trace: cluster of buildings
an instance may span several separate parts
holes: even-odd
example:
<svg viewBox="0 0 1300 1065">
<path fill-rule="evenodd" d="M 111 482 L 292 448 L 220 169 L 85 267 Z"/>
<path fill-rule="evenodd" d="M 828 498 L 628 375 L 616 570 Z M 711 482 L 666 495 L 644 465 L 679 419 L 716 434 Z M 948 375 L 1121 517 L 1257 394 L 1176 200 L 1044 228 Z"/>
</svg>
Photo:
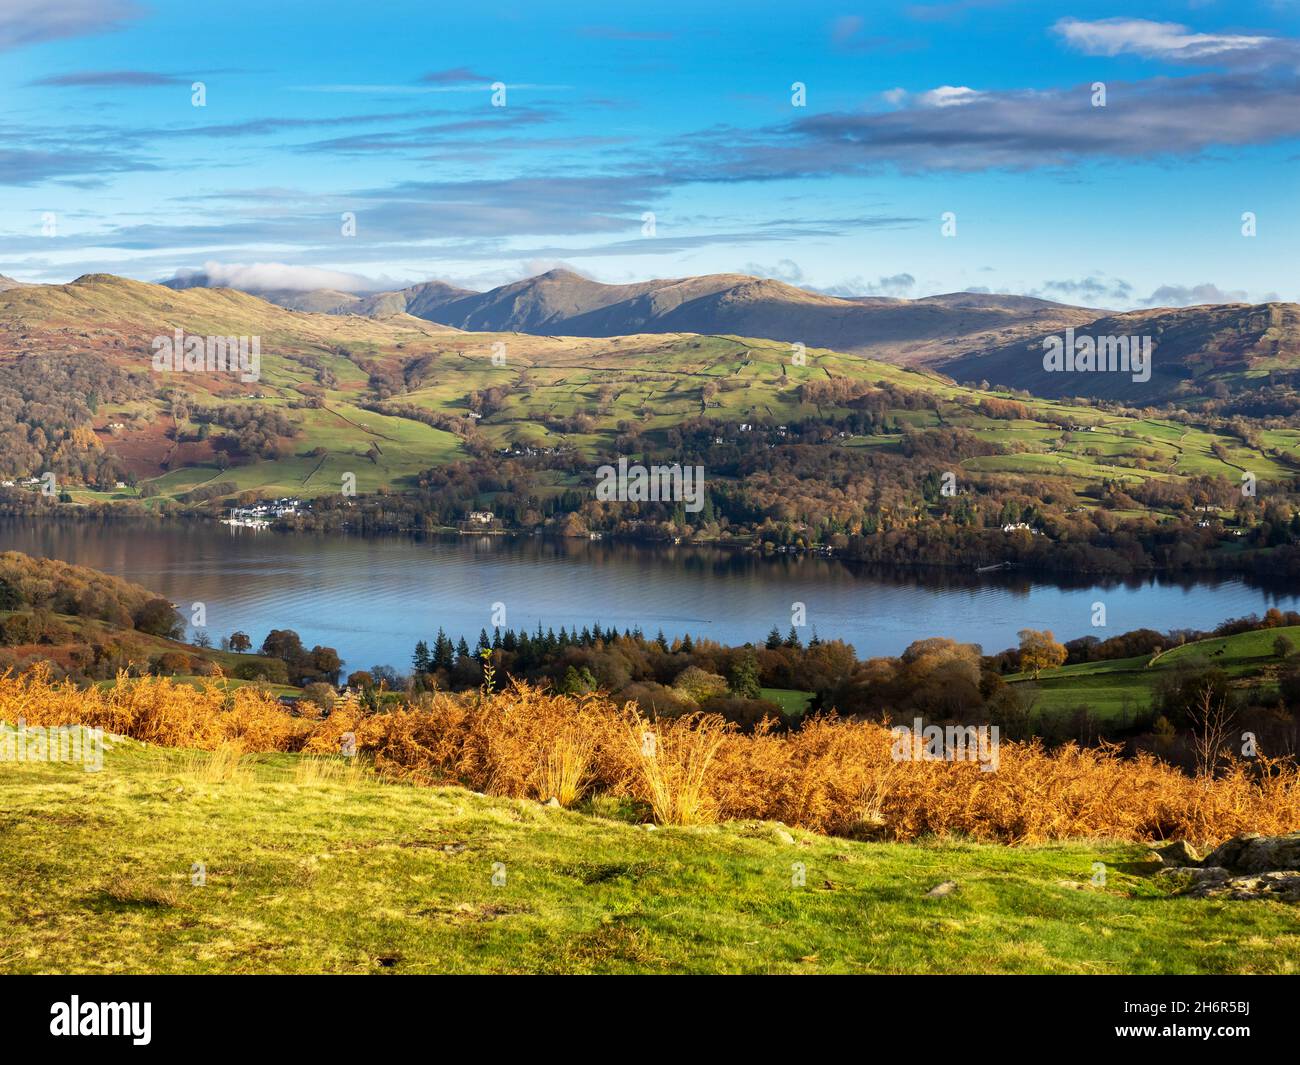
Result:
<svg viewBox="0 0 1300 1065">
<path fill-rule="evenodd" d="M 246 506 L 230 508 L 228 518 L 222 519 L 222 523 L 234 527 L 267 528 L 278 518 L 295 515 L 309 509 L 309 505 L 306 501 L 293 497 L 281 497 L 276 499 L 260 501 Z"/>
<path fill-rule="evenodd" d="M 504 524 L 490 511 L 470 511 L 466 518 L 457 523 L 459 531 L 467 533 L 504 532 Z"/>
<path fill-rule="evenodd" d="M 515 457 L 533 457 L 554 455 L 573 450 L 565 447 L 535 447 L 515 444 L 502 448 L 499 453 Z"/>
</svg>

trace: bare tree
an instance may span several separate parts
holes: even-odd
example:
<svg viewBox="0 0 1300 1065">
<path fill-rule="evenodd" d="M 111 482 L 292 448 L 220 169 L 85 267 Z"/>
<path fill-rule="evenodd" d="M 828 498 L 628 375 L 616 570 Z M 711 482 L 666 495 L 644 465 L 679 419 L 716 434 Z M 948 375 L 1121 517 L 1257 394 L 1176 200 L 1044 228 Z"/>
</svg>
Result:
<svg viewBox="0 0 1300 1065">
<path fill-rule="evenodd" d="M 1195 756 L 1197 777 L 1212 778 L 1221 761 L 1228 757 L 1228 738 L 1233 716 L 1227 706 L 1227 695 L 1222 695 L 1216 699 L 1213 687 L 1207 683 L 1199 694 L 1190 711 L 1192 749 Z"/>
</svg>

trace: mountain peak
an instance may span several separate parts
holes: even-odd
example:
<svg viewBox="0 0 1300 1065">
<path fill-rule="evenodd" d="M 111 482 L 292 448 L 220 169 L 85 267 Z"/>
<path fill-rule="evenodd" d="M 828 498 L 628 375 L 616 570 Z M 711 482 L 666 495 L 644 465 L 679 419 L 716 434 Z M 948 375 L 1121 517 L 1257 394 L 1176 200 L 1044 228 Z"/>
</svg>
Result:
<svg viewBox="0 0 1300 1065">
<path fill-rule="evenodd" d="M 515 283 L 515 287 L 527 287 L 543 283 L 556 283 L 570 285 L 576 284 L 589 286 L 610 287 L 593 280 L 565 267 L 556 267 L 541 274 L 521 280 Z"/>
</svg>

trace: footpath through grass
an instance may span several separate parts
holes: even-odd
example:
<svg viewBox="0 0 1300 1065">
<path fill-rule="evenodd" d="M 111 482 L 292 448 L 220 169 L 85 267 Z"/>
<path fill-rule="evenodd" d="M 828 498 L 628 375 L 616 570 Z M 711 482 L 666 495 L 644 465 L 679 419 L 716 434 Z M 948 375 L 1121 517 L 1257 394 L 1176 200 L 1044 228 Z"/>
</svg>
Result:
<svg viewBox="0 0 1300 1065">
<path fill-rule="evenodd" d="M 276 755 L 239 759 L 118 740 L 96 774 L 70 764 L 0 764 L 0 973 L 418 972 L 1293 973 L 1300 970 L 1300 926 L 1295 908 L 1276 902 L 1235 903 L 1171 898 L 1156 886 L 1139 846 L 1088 842 L 1025 848 L 960 843 L 876 844 L 821 837 L 760 822 L 649 831 L 611 803 L 575 812 L 454 790 L 382 784 L 335 761 Z M 926 894 L 945 880 L 957 883 L 948 895 Z"/>
</svg>

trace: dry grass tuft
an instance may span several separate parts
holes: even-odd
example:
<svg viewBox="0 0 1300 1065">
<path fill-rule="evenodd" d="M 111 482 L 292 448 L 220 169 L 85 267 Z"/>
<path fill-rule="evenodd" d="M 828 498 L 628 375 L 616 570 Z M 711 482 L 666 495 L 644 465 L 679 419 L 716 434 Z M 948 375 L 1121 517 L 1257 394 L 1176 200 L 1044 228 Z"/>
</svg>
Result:
<svg viewBox="0 0 1300 1065">
<path fill-rule="evenodd" d="M 230 783 L 247 786 L 253 782 L 254 776 L 251 767 L 243 763 L 245 752 L 241 741 L 224 741 L 211 751 L 190 751 L 182 758 L 180 768 L 183 774 L 205 784 L 225 784 Z"/>
<path fill-rule="evenodd" d="M 575 728 L 569 728 L 556 737 L 539 768 L 539 782 L 536 789 L 536 797 L 544 801 L 555 799 L 562 808 L 572 807 L 584 794 L 591 781 L 591 766 L 594 753 L 594 743 L 589 737 Z"/>
<path fill-rule="evenodd" d="M 650 726 L 636 718 L 629 722 L 627 734 L 631 757 L 638 770 L 635 790 L 637 797 L 648 803 L 657 822 L 672 825 L 695 825 L 715 820 L 720 802 L 710 778 L 711 765 L 731 731 L 721 718 L 696 714 Z"/>
<path fill-rule="evenodd" d="M 307 786 L 334 785 L 350 788 L 358 787 L 366 778 L 366 773 L 356 757 L 335 757 L 311 755 L 304 755 L 295 763 L 293 778 L 295 784 Z"/>
</svg>

